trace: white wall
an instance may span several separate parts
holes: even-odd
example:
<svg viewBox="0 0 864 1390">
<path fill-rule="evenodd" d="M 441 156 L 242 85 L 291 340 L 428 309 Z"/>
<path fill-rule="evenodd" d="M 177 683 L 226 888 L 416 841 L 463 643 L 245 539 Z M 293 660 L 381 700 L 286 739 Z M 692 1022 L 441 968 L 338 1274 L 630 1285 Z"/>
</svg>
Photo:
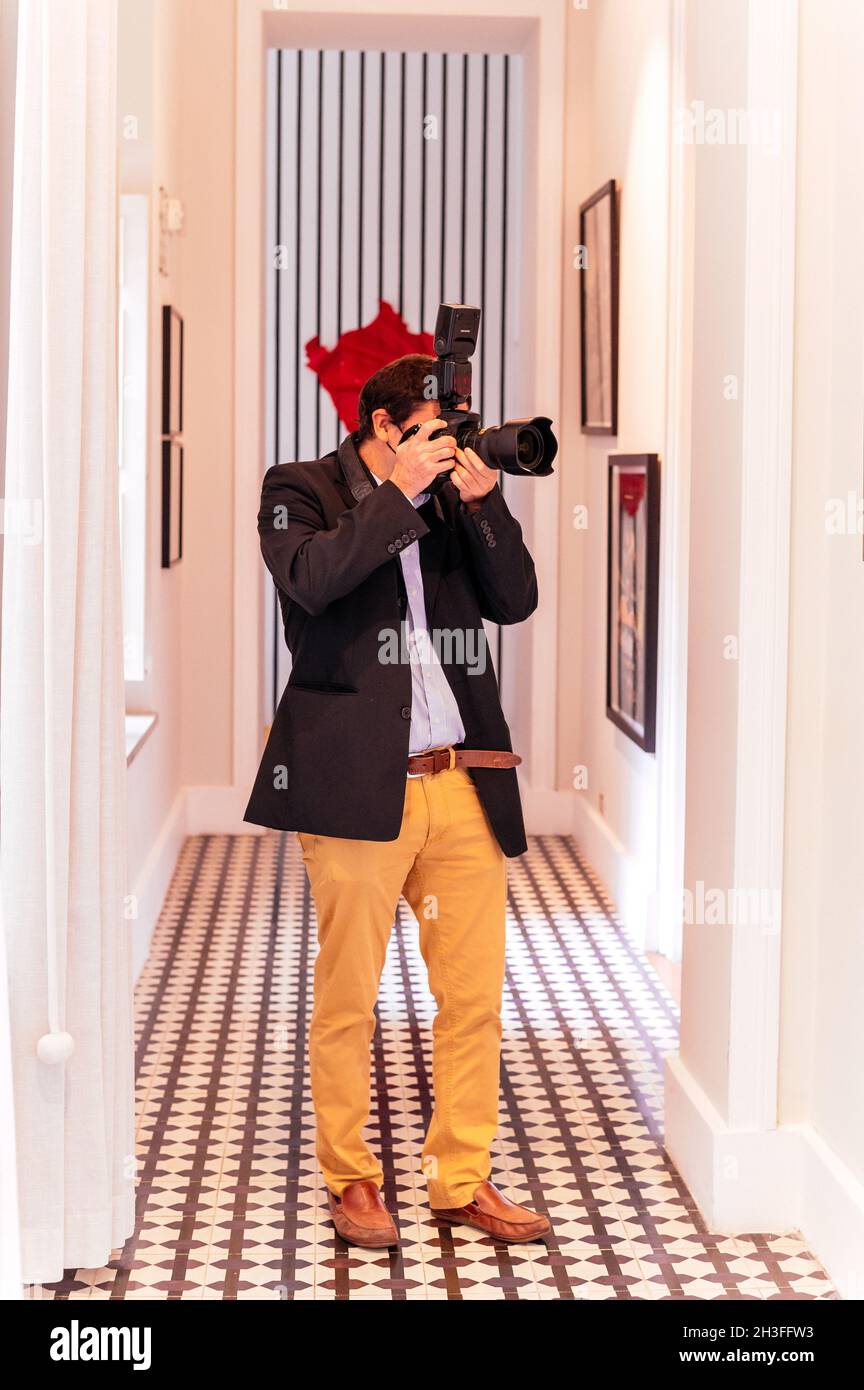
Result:
<svg viewBox="0 0 864 1390">
<path fill-rule="evenodd" d="M 186 207 L 182 238 L 182 296 L 180 305 L 185 321 L 186 374 L 184 555 L 178 568 L 182 586 L 182 717 L 181 721 L 182 777 L 185 784 L 204 789 L 224 786 L 232 781 L 232 660 L 234 494 L 233 315 L 234 293 L 234 4 L 207 0 L 175 0 L 181 57 L 177 95 L 178 170 L 176 188 Z M 191 805 L 189 829 L 196 831 L 196 805 Z M 257 551 L 257 534 L 253 531 L 248 541 Z M 207 804 L 206 789 L 197 798 Z"/>
<path fill-rule="evenodd" d="M 713 888 L 734 884 L 738 663 L 726 657 L 725 639 L 739 632 L 739 593 L 746 196 L 747 148 L 742 145 L 705 144 L 694 147 L 694 252 L 693 275 L 691 488 L 686 773 L 685 887 L 694 892 L 700 881 Z M 681 991 L 689 1003 L 682 1016 L 681 1055 L 721 1113 L 725 1114 L 729 1041 L 731 936 L 728 925 L 685 925 Z M 707 5 L 700 0 L 689 9 L 687 98 L 721 111 L 747 107 L 747 0 L 731 0 L 712 18 Z M 727 396 L 723 382 L 731 375 L 739 382 L 737 398 Z"/>
<path fill-rule="evenodd" d="M 180 747 L 182 627 L 181 599 L 182 567 L 161 570 L 161 304 L 174 301 L 182 309 L 182 244 L 172 246 L 168 279 L 158 274 L 159 213 L 158 192 L 160 185 L 175 193 L 180 183 L 179 139 L 180 49 L 178 26 L 179 7 L 170 0 L 126 0 L 119 10 L 118 109 L 122 132 L 125 118 L 137 118 L 137 140 L 119 139 L 121 191 L 148 193 L 150 197 L 150 303 L 148 465 L 145 625 L 145 680 L 126 684 L 127 710 L 156 712 L 158 723 L 127 771 L 128 889 L 138 900 L 133 935 L 135 968 L 140 968 L 181 845 L 184 829 Z"/>
<path fill-rule="evenodd" d="M 864 1181 L 864 1010 L 861 1005 L 864 970 L 864 727 L 861 692 L 864 685 L 864 566 L 861 530 L 826 532 L 826 519 L 834 514 L 832 498 L 861 507 L 864 451 L 864 189 L 864 106 L 861 99 L 861 63 L 864 52 L 864 10 L 856 0 L 801 0 L 795 434 L 793 506 L 782 1033 L 781 1111 L 784 1122 L 808 1122 L 858 1181 Z"/>
<path fill-rule="evenodd" d="M 571 789 L 574 765 L 587 767 L 588 788 L 573 794 L 574 834 L 614 894 L 627 924 L 644 940 L 656 866 L 657 757 L 642 751 L 607 719 L 605 709 L 607 460 L 610 453 L 663 452 L 666 397 L 667 224 L 668 220 L 670 15 L 668 0 L 605 0 L 586 9 L 568 8 L 567 143 L 565 189 L 560 546 L 561 604 L 559 625 L 558 788 Z M 581 435 L 579 385 L 579 271 L 573 268 L 573 248 L 579 243 L 579 204 L 611 177 L 621 187 L 619 393 L 618 437 Z M 573 508 L 588 507 L 588 529 L 573 529 Z"/>
</svg>

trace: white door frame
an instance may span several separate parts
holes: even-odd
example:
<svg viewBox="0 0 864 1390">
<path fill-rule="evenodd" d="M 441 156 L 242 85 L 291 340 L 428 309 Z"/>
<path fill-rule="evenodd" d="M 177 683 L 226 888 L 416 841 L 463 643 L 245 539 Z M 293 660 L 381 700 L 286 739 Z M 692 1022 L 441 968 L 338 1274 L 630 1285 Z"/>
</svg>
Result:
<svg viewBox="0 0 864 1390">
<path fill-rule="evenodd" d="M 560 420 L 560 381 L 564 101 L 566 9 L 558 0 L 430 0 L 354 0 L 349 11 L 344 0 L 320 0 L 312 11 L 307 0 L 285 0 L 276 4 L 247 0 L 236 7 L 234 429 L 235 476 L 234 517 L 234 618 L 233 787 L 236 805 L 245 805 L 261 757 L 261 712 L 263 572 L 255 531 L 264 461 L 265 340 L 266 48 L 275 46 L 400 47 L 409 44 L 432 51 L 459 45 L 463 50 L 523 52 L 525 59 L 525 139 L 526 263 L 534 267 L 534 276 L 523 277 L 525 339 L 532 344 L 530 390 L 541 391 L 545 410 Z M 555 785 L 558 592 L 558 486 L 556 473 L 534 491 L 523 529 L 535 559 L 542 602 L 528 629 L 530 698 L 521 735 L 531 784 L 551 788 Z"/>
<path fill-rule="evenodd" d="M 756 144 L 748 150 L 745 358 L 743 409 L 741 610 L 736 885 L 780 885 L 784 791 L 791 453 L 797 79 L 797 0 L 757 0 L 749 9 L 748 109 L 779 112 L 783 128 L 794 133 L 777 156 L 766 155 Z M 667 325 L 667 423 L 662 465 L 660 639 L 658 682 L 658 830 L 656 907 L 649 925 L 649 944 L 675 962 L 682 958 L 687 700 L 687 640 L 690 530 L 690 435 L 693 292 L 693 157 L 691 144 L 675 140 L 676 114 L 685 108 L 689 97 L 686 34 L 687 0 L 672 0 L 670 54 L 671 129 Z M 757 970 L 749 942 L 737 941 L 735 969 L 740 968 L 755 996 L 741 1007 L 752 1024 L 756 999 L 764 1002 L 767 979 L 777 968 L 763 942 Z M 755 1072 L 745 1064 L 744 1073 L 755 1085 Z"/>
<path fill-rule="evenodd" d="M 678 1054 L 667 1058 L 665 1123 L 667 1147 L 713 1230 L 780 1229 L 800 1222 L 795 1135 L 778 1124 L 778 1075 L 780 1032 L 782 904 L 790 571 L 796 214 L 798 0 L 749 0 L 747 106 L 753 113 L 779 113 L 780 148 L 772 154 L 756 140 L 748 146 L 745 239 L 737 716 L 737 741 L 734 777 L 734 862 L 729 900 L 747 903 L 753 893 L 770 895 L 774 911 L 758 921 L 738 920 L 731 924 L 728 1061 L 721 1114 Z M 686 975 L 681 1008 L 687 1018 L 688 992 Z"/>
<path fill-rule="evenodd" d="M 692 391 L 693 239 L 693 174 L 691 146 L 675 139 L 676 115 L 687 101 L 686 0 L 673 0 L 670 17 L 670 90 L 669 233 L 667 259 L 667 388 L 665 446 L 661 461 L 661 538 L 657 720 L 657 843 L 656 896 L 647 926 L 647 944 L 675 962 L 681 961 L 684 866 L 688 613 L 690 526 L 690 418 Z"/>
<path fill-rule="evenodd" d="M 780 113 L 780 151 L 773 156 L 754 143 L 749 149 L 747 167 L 744 376 L 743 383 L 737 782 L 734 886 L 743 894 L 755 888 L 776 895 L 777 911 L 770 930 L 738 925 L 733 930 L 728 1122 L 735 1129 L 772 1130 L 777 1123 L 783 865 L 790 579 L 796 210 L 798 0 L 750 0 L 748 42 L 748 104 L 751 110 Z"/>
</svg>

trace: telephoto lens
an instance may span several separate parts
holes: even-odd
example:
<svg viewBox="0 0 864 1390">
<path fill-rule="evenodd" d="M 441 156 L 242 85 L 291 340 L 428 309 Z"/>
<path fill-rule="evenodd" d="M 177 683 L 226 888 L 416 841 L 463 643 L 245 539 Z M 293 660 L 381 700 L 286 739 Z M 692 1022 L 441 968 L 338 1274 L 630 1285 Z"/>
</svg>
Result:
<svg viewBox="0 0 864 1390">
<path fill-rule="evenodd" d="M 473 431 L 470 425 L 464 428 L 465 444 L 460 437 L 461 431 L 457 428 L 456 435 L 461 447 L 471 447 L 486 465 L 514 475 L 546 476 L 552 472 L 552 464 L 559 446 L 551 428 L 551 419 L 540 416 L 528 419 L 508 421 L 501 425 Z"/>
</svg>

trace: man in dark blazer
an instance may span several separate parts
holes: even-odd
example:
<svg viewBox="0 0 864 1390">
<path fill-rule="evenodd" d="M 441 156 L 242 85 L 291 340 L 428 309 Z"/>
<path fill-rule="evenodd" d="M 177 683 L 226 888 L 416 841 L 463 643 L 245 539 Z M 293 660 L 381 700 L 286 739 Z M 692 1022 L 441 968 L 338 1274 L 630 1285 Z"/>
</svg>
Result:
<svg viewBox="0 0 864 1390">
<path fill-rule="evenodd" d="M 380 1196 L 383 1170 L 362 1136 L 370 1104 L 370 1048 L 380 976 L 399 897 L 404 895 L 418 918 L 421 944 L 438 1010 L 433 1031 L 435 1111 L 421 1155 L 433 1213 L 445 1222 L 470 1224 L 503 1241 L 541 1240 L 550 1231 L 547 1217 L 516 1205 L 490 1182 L 490 1145 L 497 1129 L 507 860 L 526 849 L 514 755 L 481 620 L 507 624 L 525 620 L 538 605 L 534 564 L 497 484 L 497 474 L 450 435 L 436 438 L 438 405 L 427 398 L 433 358 L 414 354 L 382 368 L 360 392 L 360 428 L 321 460 L 271 466 L 264 478 L 258 524 L 263 557 L 275 581 L 292 665 L 245 814 L 246 821 L 298 833 L 316 907 L 319 940 L 309 1046 L 317 1147 L 335 1226 L 347 1241 L 371 1247 L 398 1243 L 396 1227 Z"/>
</svg>

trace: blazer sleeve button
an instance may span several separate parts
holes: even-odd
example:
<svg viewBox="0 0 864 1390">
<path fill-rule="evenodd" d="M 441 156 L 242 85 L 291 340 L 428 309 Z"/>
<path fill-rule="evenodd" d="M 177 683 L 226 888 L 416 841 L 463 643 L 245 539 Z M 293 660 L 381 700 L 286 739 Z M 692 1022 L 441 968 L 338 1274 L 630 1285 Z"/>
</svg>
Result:
<svg viewBox="0 0 864 1390">
<path fill-rule="evenodd" d="M 410 529 L 408 533 L 408 537 L 412 540 L 416 539 L 417 533 L 415 529 Z"/>
<path fill-rule="evenodd" d="M 394 554 L 396 549 L 395 544 L 389 543 L 387 547 L 389 553 Z"/>
<path fill-rule="evenodd" d="M 403 720 L 410 720 L 411 716 L 411 706 L 406 706 L 401 709 L 400 713 Z"/>
</svg>

